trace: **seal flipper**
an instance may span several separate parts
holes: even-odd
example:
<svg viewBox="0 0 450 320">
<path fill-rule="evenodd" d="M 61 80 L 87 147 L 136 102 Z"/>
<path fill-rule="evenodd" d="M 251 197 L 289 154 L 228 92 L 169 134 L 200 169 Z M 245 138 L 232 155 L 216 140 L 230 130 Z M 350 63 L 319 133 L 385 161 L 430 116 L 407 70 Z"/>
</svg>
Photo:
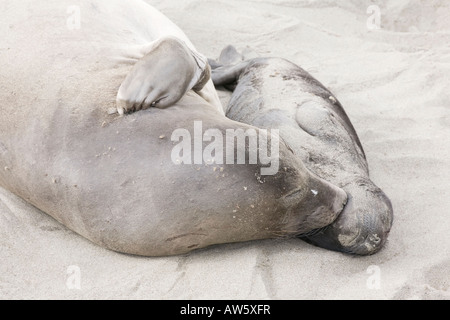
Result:
<svg viewBox="0 0 450 320">
<path fill-rule="evenodd" d="M 236 65 L 230 66 L 223 66 L 212 70 L 211 77 L 215 86 L 236 85 L 239 77 L 249 64 L 248 60 L 247 62 L 242 62 Z"/>
<path fill-rule="evenodd" d="M 239 53 L 238 52 L 234 46 L 230 45 L 229 45 L 223 49 L 221 53 L 219 58 L 219 62 L 223 65 L 229 66 L 230 65 L 235 65 L 239 63 L 244 61 L 244 56 Z"/>
<path fill-rule="evenodd" d="M 128 113 L 146 109 L 150 107 L 166 108 L 178 102 L 189 89 L 201 90 L 206 83 L 210 80 L 210 71 L 206 58 L 193 51 L 180 39 L 173 37 L 166 37 L 151 45 L 151 51 L 144 55 L 133 67 L 119 88 L 116 101 L 119 114 Z"/>
<path fill-rule="evenodd" d="M 230 45 L 223 49 L 218 60 L 208 59 L 210 65 L 212 69 L 211 77 L 215 86 L 223 86 L 233 92 L 236 86 L 239 76 L 248 65 L 249 63 L 248 61 L 244 61 L 244 56 L 238 52 L 234 46 Z"/>
<path fill-rule="evenodd" d="M 209 58 L 208 59 L 208 63 L 210 66 L 212 70 L 222 67 L 224 67 L 222 66 L 224 65 L 219 62 L 213 59 Z"/>
</svg>

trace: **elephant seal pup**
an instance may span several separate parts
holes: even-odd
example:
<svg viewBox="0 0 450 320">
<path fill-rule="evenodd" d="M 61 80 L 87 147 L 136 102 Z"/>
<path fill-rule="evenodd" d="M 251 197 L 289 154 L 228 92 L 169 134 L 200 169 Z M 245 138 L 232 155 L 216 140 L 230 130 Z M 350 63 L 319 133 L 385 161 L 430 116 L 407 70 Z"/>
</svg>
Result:
<svg viewBox="0 0 450 320">
<path fill-rule="evenodd" d="M 319 82 L 298 66 L 286 60 L 277 58 L 258 58 L 247 60 L 232 47 L 228 47 L 223 51 L 219 61 L 211 62 L 214 67 L 212 78 L 216 85 L 237 85 L 227 108 L 226 116 L 234 120 L 263 128 L 275 128 L 280 130 L 280 135 L 309 169 L 321 177 L 346 191 L 349 197 L 349 201 L 339 218 L 329 226 L 301 236 L 301 238 L 311 243 L 328 249 L 363 255 L 375 254 L 385 243 L 393 221 L 393 212 L 390 200 L 370 179 L 367 161 L 361 144 L 356 132 L 342 106 L 334 95 Z M 234 62 L 230 64 L 221 63 L 222 60 Z"/>
<path fill-rule="evenodd" d="M 158 11 L 141 1 L 98 0 L 82 1 L 50 0 L 43 2 L 28 0 L 12 1 L 0 0 L 0 8 L 4 14 L 0 40 L 0 56 L 1 99 L 0 144 L 0 186 L 14 193 L 76 232 L 99 245 L 119 252 L 149 256 L 176 255 L 215 244 L 298 235 L 327 225 L 336 219 L 347 200 L 346 192 L 311 173 L 283 142 L 279 141 L 279 170 L 272 175 L 261 176 L 262 160 L 251 164 L 216 164 L 197 159 L 193 164 L 174 162 L 174 148 L 178 145 L 172 134 L 179 129 L 195 138 L 195 121 L 201 123 L 205 134 L 187 143 L 190 148 L 209 146 L 205 135 L 210 130 L 220 136 L 230 130 L 252 130 L 266 136 L 269 145 L 277 138 L 254 127 L 227 119 L 214 102 L 216 94 L 212 82 L 195 78 L 189 62 L 177 81 L 183 91 L 188 90 L 172 107 L 154 108 L 123 116 L 106 112 L 116 106 L 116 98 L 123 82 L 143 74 L 138 68 L 148 69 L 147 59 L 154 60 L 152 53 L 161 58 L 159 50 L 175 57 L 187 57 L 194 49 L 184 34 Z M 175 92 L 167 86 L 173 83 L 164 79 L 164 65 L 155 65 L 152 86 L 170 96 Z M 80 28 L 66 28 L 66 13 L 74 4 L 80 15 Z M 136 88 L 132 81 L 122 97 L 129 107 L 140 101 L 133 99 Z M 232 145 L 233 157 L 239 150 L 230 142 L 225 142 L 216 152 L 227 150 Z M 251 147 L 248 139 L 244 145 L 244 155 L 248 157 Z M 191 81 L 194 87 L 206 82 L 204 89 L 189 90 Z M 154 51 L 145 49 L 163 37 Z M 142 86 L 146 93 L 153 94 L 148 86 Z"/>
</svg>

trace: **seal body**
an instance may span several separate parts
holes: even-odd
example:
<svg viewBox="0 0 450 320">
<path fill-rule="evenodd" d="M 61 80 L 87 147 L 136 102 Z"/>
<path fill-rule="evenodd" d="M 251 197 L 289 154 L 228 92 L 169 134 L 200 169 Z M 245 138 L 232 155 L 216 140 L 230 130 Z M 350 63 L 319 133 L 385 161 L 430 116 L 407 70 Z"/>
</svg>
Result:
<svg viewBox="0 0 450 320">
<path fill-rule="evenodd" d="M 234 91 L 225 114 L 231 119 L 263 128 L 276 128 L 280 130 L 280 135 L 306 167 L 319 176 L 346 191 L 349 197 L 349 201 L 339 218 L 331 225 L 300 236 L 305 240 L 319 246 L 334 250 L 363 255 L 372 254 L 380 250 L 385 243 L 393 221 L 393 213 L 390 199 L 370 180 L 368 166 L 362 145 L 353 126 L 338 99 L 318 81 L 298 66 L 286 60 L 278 58 L 258 58 L 247 60 L 238 54 L 234 48 L 228 46 L 222 53 L 220 60 L 225 60 L 214 63 L 213 78 L 216 85 L 234 85 Z"/>
<path fill-rule="evenodd" d="M 192 133 L 194 121 L 201 121 L 204 130 L 213 129 L 224 133 L 230 129 L 260 129 L 228 119 L 214 102 L 217 96 L 211 81 L 187 92 L 173 105 L 164 109 L 154 108 L 124 116 L 107 114 L 115 106 L 119 89 L 136 64 L 149 53 L 148 46 L 161 37 L 177 38 L 192 51 L 193 46 L 182 32 L 158 11 L 141 1 L 71 1 L 51 0 L 40 3 L 24 0 L 11 2 L 1 0 L 0 8 L 6 17 L 0 31 L 1 90 L 0 155 L 0 185 L 52 216 L 69 228 L 103 247 L 126 253 L 150 256 L 179 254 L 214 244 L 297 235 L 328 225 L 336 219 L 347 200 L 346 192 L 310 172 L 282 140 L 279 145 L 279 172 L 263 179 L 259 176 L 261 163 L 217 166 L 202 162 L 198 164 L 178 164 L 171 161 L 174 144 L 171 137 L 175 130 L 182 128 Z M 67 28 L 67 9 L 74 4 L 79 12 L 80 28 Z"/>
</svg>

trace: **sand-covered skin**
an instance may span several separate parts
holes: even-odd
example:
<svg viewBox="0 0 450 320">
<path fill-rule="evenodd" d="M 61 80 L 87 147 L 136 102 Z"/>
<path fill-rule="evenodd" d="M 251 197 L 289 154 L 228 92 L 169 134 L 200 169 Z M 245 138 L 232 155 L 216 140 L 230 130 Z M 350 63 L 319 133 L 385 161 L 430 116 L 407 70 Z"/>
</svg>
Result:
<svg viewBox="0 0 450 320">
<path fill-rule="evenodd" d="M 252 1 L 243 0 L 181 1 L 149 1 L 182 28 L 201 52 L 215 58 L 226 45 L 231 44 L 242 50 L 248 46 L 261 56 L 276 56 L 286 58 L 300 65 L 330 89 L 340 100 L 358 133 L 368 158 L 372 180 L 384 190 L 393 203 L 395 219 L 388 243 L 380 253 L 369 257 L 354 257 L 317 248 L 298 240 L 270 240 L 212 247 L 183 256 L 163 258 L 146 258 L 124 255 L 103 249 L 91 243 L 6 191 L 0 189 L 0 298 L 9 299 L 262 299 L 450 299 L 450 85 L 450 21 L 448 17 L 450 6 L 446 1 L 314 1 L 282 0 Z M 376 3 L 381 11 L 381 30 L 369 30 L 367 7 Z M 223 104 L 229 97 L 229 93 L 220 91 Z M 79 289 L 75 280 L 78 269 L 80 277 Z"/>
</svg>

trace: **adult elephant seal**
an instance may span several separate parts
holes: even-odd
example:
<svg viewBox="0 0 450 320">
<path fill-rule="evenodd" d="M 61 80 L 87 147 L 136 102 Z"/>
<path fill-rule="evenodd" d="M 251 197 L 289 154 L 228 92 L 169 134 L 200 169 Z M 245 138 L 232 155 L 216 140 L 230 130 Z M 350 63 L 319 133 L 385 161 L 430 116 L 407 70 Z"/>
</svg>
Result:
<svg viewBox="0 0 450 320">
<path fill-rule="evenodd" d="M 231 100 L 227 108 L 226 116 L 234 120 L 263 128 L 276 128 L 280 130 L 280 135 L 306 167 L 322 178 L 345 190 L 349 198 L 347 205 L 336 221 L 328 226 L 300 236 L 307 241 L 316 245 L 330 249 L 355 254 L 366 255 L 376 253 L 385 243 L 393 221 L 393 212 L 390 199 L 370 180 L 368 166 L 364 151 L 356 132 L 342 106 L 334 95 L 319 82 L 298 66 L 286 60 L 277 58 L 262 58 L 246 59 L 237 52 L 234 47 L 230 46 L 224 49 L 218 62 L 210 61 L 213 68 L 212 78 L 216 85 L 231 85 L 234 90 Z"/>
<path fill-rule="evenodd" d="M 31 0 L 10 1 L 2 0 L 0 4 L 3 20 L 1 27 L 0 58 L 1 64 L 0 185 L 47 213 L 71 229 L 103 247 L 126 253 L 150 256 L 175 255 L 214 244 L 292 236 L 325 226 L 335 220 L 347 200 L 345 192 L 311 173 L 283 142 L 279 141 L 279 171 L 263 178 L 260 173 L 264 163 L 214 165 L 201 160 L 199 164 L 181 164 L 173 161 L 174 144 L 170 139 L 177 128 L 196 136 L 194 121 L 200 121 L 204 130 L 213 129 L 217 136 L 233 129 L 252 129 L 264 136 L 264 132 L 248 125 L 227 119 L 223 114 L 204 59 L 180 30 L 163 15 L 142 1 L 95 0 L 77 1 L 50 0 L 42 2 Z M 153 105 L 161 107 L 120 116 L 114 113 L 117 105 L 124 113 L 147 108 Z M 248 140 L 243 148 L 247 155 L 251 152 Z M 276 135 L 266 135 L 269 142 L 276 141 Z M 191 140 L 189 147 L 198 147 L 198 140 Z M 183 72 L 172 69 L 170 61 Z"/>
</svg>

